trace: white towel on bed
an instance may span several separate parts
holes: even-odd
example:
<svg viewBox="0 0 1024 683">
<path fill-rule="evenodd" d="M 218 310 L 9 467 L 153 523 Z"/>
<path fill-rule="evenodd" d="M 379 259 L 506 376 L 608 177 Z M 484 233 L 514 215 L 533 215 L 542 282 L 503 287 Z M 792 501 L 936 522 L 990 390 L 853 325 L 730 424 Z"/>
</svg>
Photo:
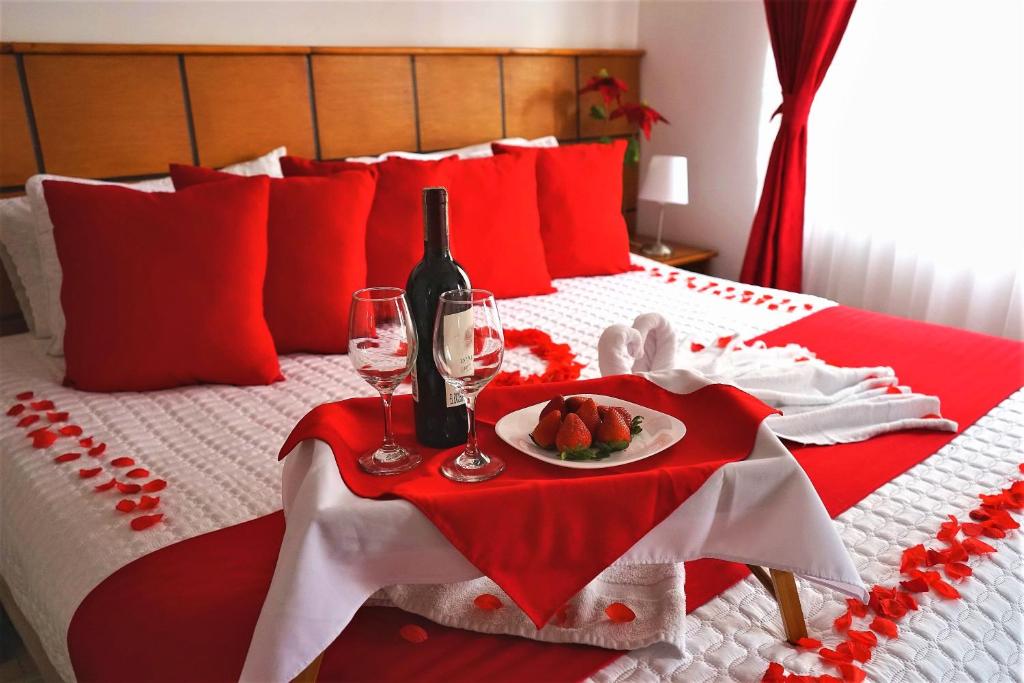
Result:
<svg viewBox="0 0 1024 683">
<path fill-rule="evenodd" d="M 709 340 L 685 339 L 679 344 L 671 324 L 660 314 L 649 313 L 637 317 L 633 326 L 613 325 L 605 330 L 599 341 L 599 365 L 603 376 L 681 368 L 697 371 L 712 381 L 734 385 L 782 411 L 782 415 L 771 415 L 766 421 L 778 436 L 800 443 L 823 445 L 861 441 L 887 432 L 919 428 L 956 432 L 958 423 L 941 417 L 940 401 L 937 397 L 914 393 L 909 387 L 902 386 L 891 367 L 852 368 L 832 366 L 818 359 L 812 351 L 795 344 L 770 348 L 763 342 L 745 343 L 737 339 Z"/>
</svg>

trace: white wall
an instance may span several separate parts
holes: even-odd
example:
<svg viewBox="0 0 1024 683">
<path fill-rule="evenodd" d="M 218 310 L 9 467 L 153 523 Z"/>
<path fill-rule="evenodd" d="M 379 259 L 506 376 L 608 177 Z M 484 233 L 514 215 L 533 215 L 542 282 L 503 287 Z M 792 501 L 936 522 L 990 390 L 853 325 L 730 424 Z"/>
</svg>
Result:
<svg viewBox="0 0 1024 683">
<path fill-rule="evenodd" d="M 2 0 L 0 7 L 0 39 L 10 41 L 148 43 L 277 44 L 365 46 L 479 46 L 565 48 L 635 48 L 637 39 L 637 0 L 588 1 L 550 0 L 541 2 L 519 1 L 440 0 L 402 1 L 378 0 L 319 2 L 314 1 L 240 2 L 223 1 L 173 2 L 16 1 Z"/>
<path fill-rule="evenodd" d="M 651 142 L 643 144 L 643 165 L 652 153 L 688 156 L 690 185 L 688 206 L 666 206 L 665 237 L 720 250 L 720 255 L 712 264 L 713 274 L 734 279 L 738 277 L 760 189 L 757 152 L 762 108 L 762 84 L 769 39 L 762 5 L 758 0 L 641 1 L 639 8 L 638 45 L 648 50 L 643 63 L 641 92 L 672 124 L 654 128 Z M 640 232 L 655 231 L 658 207 L 640 202 Z"/>
</svg>

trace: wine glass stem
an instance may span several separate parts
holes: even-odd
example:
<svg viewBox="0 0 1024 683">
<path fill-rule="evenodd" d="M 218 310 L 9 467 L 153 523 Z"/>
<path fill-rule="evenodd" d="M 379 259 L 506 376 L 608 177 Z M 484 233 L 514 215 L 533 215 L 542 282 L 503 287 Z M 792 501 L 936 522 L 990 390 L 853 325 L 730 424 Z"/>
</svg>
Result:
<svg viewBox="0 0 1024 683">
<path fill-rule="evenodd" d="M 468 429 L 466 446 L 464 456 L 473 462 L 473 466 L 479 466 L 485 462 L 484 457 L 479 451 L 476 424 L 476 394 L 465 393 L 465 397 L 468 420 Z"/>
<path fill-rule="evenodd" d="M 385 450 L 393 450 L 397 445 L 393 437 L 392 414 L 392 402 L 393 394 L 389 391 L 381 391 L 381 395 L 384 415 L 384 440 L 382 448 Z"/>
</svg>

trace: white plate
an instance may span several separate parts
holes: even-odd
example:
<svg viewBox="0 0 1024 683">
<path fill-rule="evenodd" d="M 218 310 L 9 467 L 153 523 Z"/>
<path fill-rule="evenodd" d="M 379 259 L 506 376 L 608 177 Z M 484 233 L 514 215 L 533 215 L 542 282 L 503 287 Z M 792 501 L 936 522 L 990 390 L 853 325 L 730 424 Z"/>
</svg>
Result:
<svg viewBox="0 0 1024 683">
<path fill-rule="evenodd" d="M 618 466 L 638 461 L 653 456 L 678 442 L 686 432 L 685 424 L 673 416 L 621 399 L 604 395 L 582 394 L 572 394 L 592 398 L 600 405 L 624 407 L 633 416 L 643 416 L 642 432 L 633 438 L 629 446 L 624 450 L 615 452 L 606 459 L 590 461 L 577 461 L 561 460 L 555 451 L 547 451 L 537 446 L 529 436 L 538 423 L 540 413 L 549 401 L 542 402 L 505 415 L 495 424 L 495 430 L 499 437 L 514 448 L 541 461 L 568 468 L 585 469 L 598 469 Z"/>
</svg>

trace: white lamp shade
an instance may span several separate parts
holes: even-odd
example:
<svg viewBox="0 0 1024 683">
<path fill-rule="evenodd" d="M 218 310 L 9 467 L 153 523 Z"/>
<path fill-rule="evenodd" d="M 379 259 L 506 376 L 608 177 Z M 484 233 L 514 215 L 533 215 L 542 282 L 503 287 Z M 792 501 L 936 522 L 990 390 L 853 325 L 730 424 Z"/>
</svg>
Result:
<svg viewBox="0 0 1024 683">
<path fill-rule="evenodd" d="M 688 181 L 687 158 L 680 156 L 656 155 L 651 158 L 646 176 L 639 194 L 639 199 L 665 204 L 688 204 Z"/>
</svg>

